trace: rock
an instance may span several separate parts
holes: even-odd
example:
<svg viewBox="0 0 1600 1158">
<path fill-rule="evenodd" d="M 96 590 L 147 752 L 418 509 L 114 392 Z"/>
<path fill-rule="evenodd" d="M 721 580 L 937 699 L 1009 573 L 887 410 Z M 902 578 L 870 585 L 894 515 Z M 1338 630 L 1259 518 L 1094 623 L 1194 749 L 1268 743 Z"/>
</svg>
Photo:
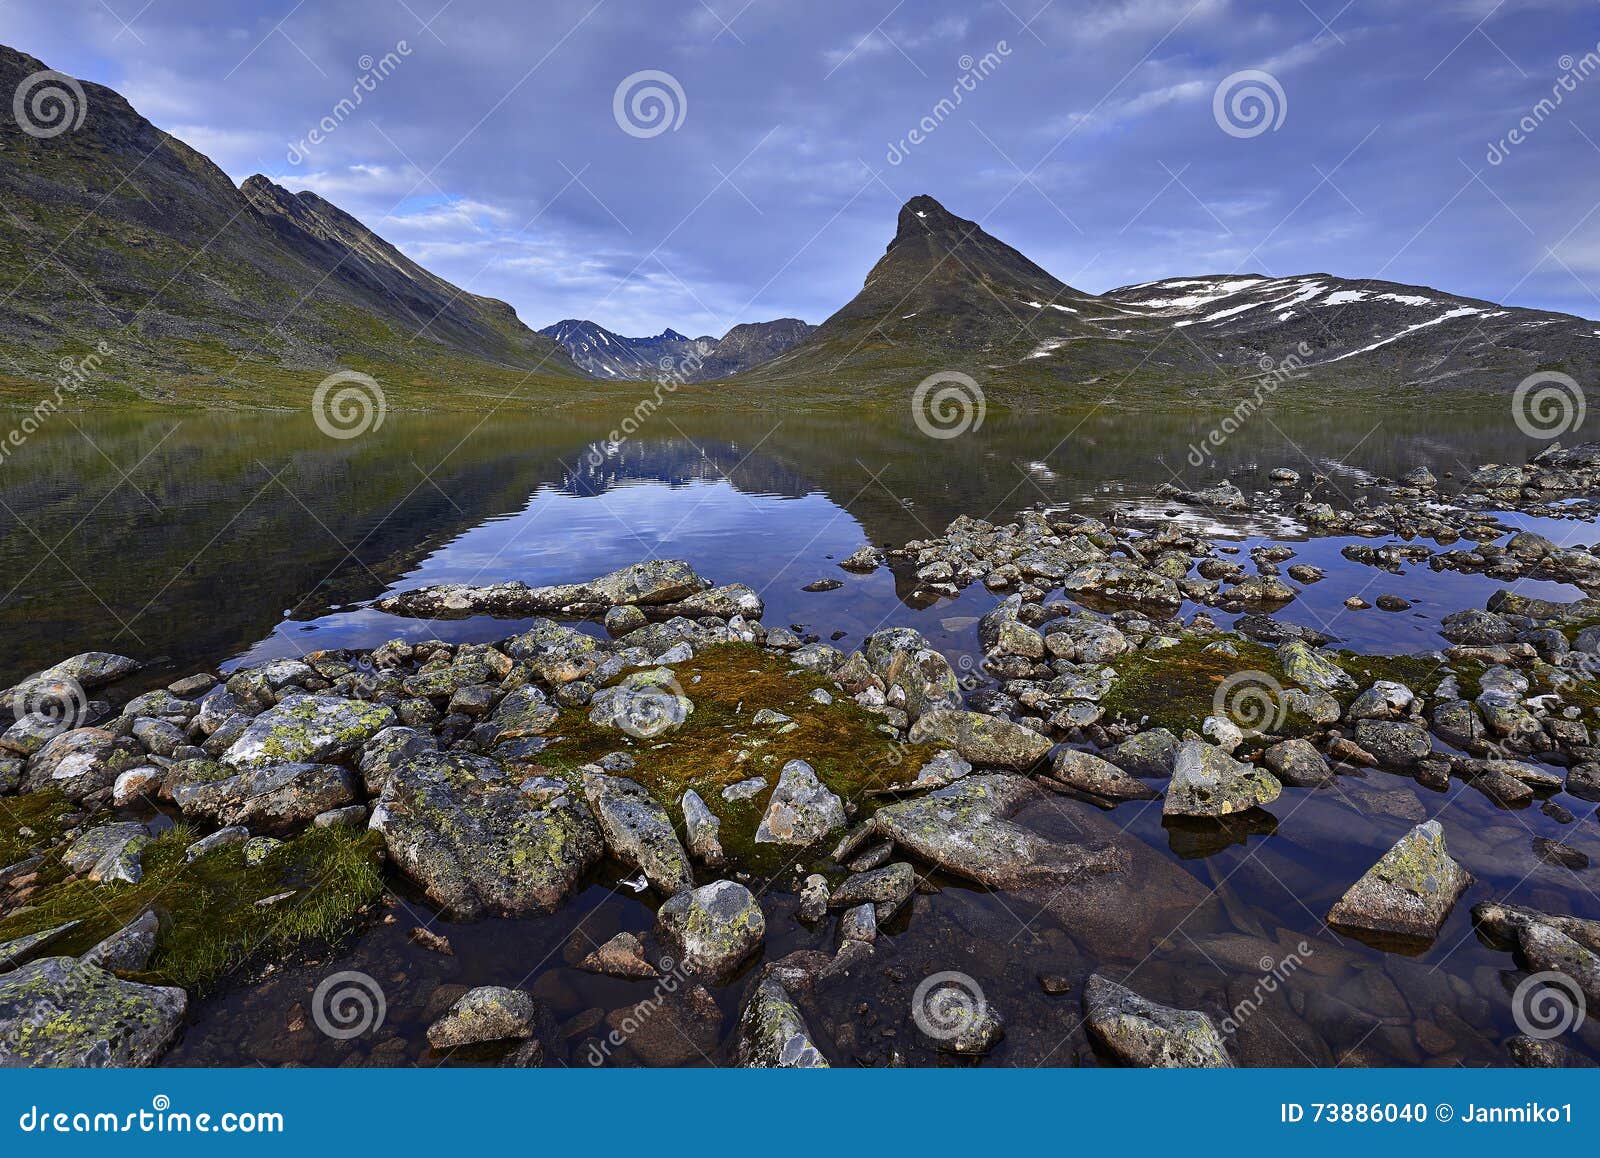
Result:
<svg viewBox="0 0 1600 1158">
<path fill-rule="evenodd" d="M 0 694 L 0 702 L 11 704 L 53 691 L 58 684 L 71 681 L 87 692 L 116 681 L 137 671 L 142 665 L 137 661 L 128 657 L 109 652 L 85 652 L 62 661 L 32 676 Z"/>
<path fill-rule="evenodd" d="M 120 980 L 107 971 L 67 956 L 36 960 L 0 977 L 0 1066 L 103 1067 L 149 1066 L 159 1058 L 180 1028 L 187 1006 L 187 996 L 182 989 L 150 986 Z"/>
<path fill-rule="evenodd" d="M 1163 806 L 1163 815 L 1211 818 L 1218 818 L 1270 803 L 1281 794 L 1281 783 L 1270 773 L 1234 759 L 1221 750 L 1200 740 L 1187 740 L 1180 746 Z"/>
<path fill-rule="evenodd" d="M 381 599 L 376 606 L 389 614 L 426 618 L 459 618 L 479 614 L 515 617 L 554 612 L 594 613 L 619 604 L 649 606 L 683 600 L 711 585 L 682 560 L 651 560 L 629 566 L 586 582 L 533 588 L 519 581 L 477 587 L 455 584 L 418 589 Z"/>
<path fill-rule="evenodd" d="M 1403 684 L 1391 681 L 1379 680 L 1357 696 L 1345 713 L 1347 719 L 1353 721 L 1368 719 L 1379 720 L 1396 720 L 1405 716 L 1415 698 L 1413 692 Z"/>
<path fill-rule="evenodd" d="M 871 943 L 876 941 L 878 929 L 874 907 L 869 904 L 861 904 L 847 910 L 841 915 L 839 926 L 839 937 L 841 941 L 850 940 L 859 940 Z"/>
<path fill-rule="evenodd" d="M 1590 1007 L 1600 1006 L 1600 956 L 1550 925 L 1543 923 L 1531 923 L 1520 930 L 1520 951 L 1530 970 L 1537 972 L 1557 972 L 1571 978 L 1577 985 Z"/>
<path fill-rule="evenodd" d="M 52 786 L 74 801 L 79 801 L 112 787 L 119 773 L 147 762 L 143 749 L 130 737 L 123 737 L 101 728 L 78 728 L 57 735 L 27 761 L 21 785 L 21 792 L 32 793 Z"/>
<path fill-rule="evenodd" d="M 1084 986 L 1084 1008 L 1087 1027 L 1092 1038 L 1122 1065 L 1141 1067 L 1184 1068 L 1229 1068 L 1233 1065 L 1217 1027 L 1205 1013 L 1175 1009 L 1146 1000 L 1132 990 L 1093 973 Z"/>
<path fill-rule="evenodd" d="M 581 770 L 585 798 L 598 821 L 607 847 L 616 860 L 642 873 L 658 892 L 668 896 L 693 887 L 693 872 L 667 812 L 642 786 L 629 779 L 603 774 L 593 764 Z"/>
<path fill-rule="evenodd" d="M 957 875 L 997 888 L 1025 885 L 1056 885 L 1080 875 L 1115 871 L 1125 865 L 1125 857 L 1117 850 L 1097 845 L 1062 845 L 1008 819 L 1025 803 L 1040 799 L 1040 790 L 1026 778 L 1012 775 L 975 774 L 925 796 L 883 807 L 872 818 L 876 831 L 912 853 Z"/>
<path fill-rule="evenodd" d="M 5 941 L 0 943 L 0 973 L 7 972 L 36 959 L 48 952 L 55 943 L 82 923 L 78 919 L 50 928 Z"/>
<path fill-rule="evenodd" d="M 1427 731 L 1420 726 L 1402 721 L 1363 719 L 1356 722 L 1354 742 L 1386 768 L 1406 769 L 1431 753 L 1432 745 Z"/>
<path fill-rule="evenodd" d="M 1572 796 L 1589 801 L 1600 801 L 1600 763 L 1587 762 L 1572 766 L 1568 771 L 1564 790 Z"/>
<path fill-rule="evenodd" d="M 118 822 L 93 828 L 79 835 L 62 854 L 62 862 L 72 872 L 85 875 L 92 881 L 138 883 L 142 878 L 141 851 L 152 839 L 148 827 L 140 822 Z"/>
<path fill-rule="evenodd" d="M 98 943 L 82 955 L 81 962 L 113 972 L 142 972 L 147 969 L 155 948 L 158 929 L 158 919 L 154 910 L 147 909 L 136 919 Z"/>
<path fill-rule="evenodd" d="M 142 799 L 153 800 L 167 775 L 166 770 L 150 765 L 142 765 L 119 774 L 113 784 L 112 803 L 118 808 L 126 807 Z"/>
<path fill-rule="evenodd" d="M 1469 752 L 1479 752 L 1485 750 L 1485 728 L 1473 704 L 1465 700 L 1448 700 L 1434 705 L 1432 713 L 1432 723 L 1434 732 L 1447 743 Z"/>
<path fill-rule="evenodd" d="M 840 568 L 857 573 L 870 573 L 878 569 L 882 564 L 882 553 L 870 544 L 862 546 L 837 564 Z"/>
<path fill-rule="evenodd" d="M 559 710 L 550 703 L 542 691 L 532 685 L 523 685 L 508 692 L 490 716 L 489 722 L 495 729 L 494 743 L 545 734 L 559 719 Z"/>
<path fill-rule="evenodd" d="M 1403 597 L 1389 593 L 1378 595 L 1374 601 L 1378 609 L 1389 612 L 1397 612 L 1410 609 L 1412 604 Z"/>
<path fill-rule="evenodd" d="M 1076 569 L 1062 581 L 1063 590 L 1070 596 L 1111 605 L 1136 607 L 1162 611 L 1176 610 L 1182 603 L 1182 595 L 1175 579 L 1132 563 L 1118 560 L 1104 560 L 1087 563 Z"/>
<path fill-rule="evenodd" d="M 774 843 L 802 847 L 811 845 L 836 829 L 844 827 L 846 820 L 842 800 L 821 782 L 809 764 L 802 760 L 791 760 L 785 764 L 754 838 L 756 843 Z"/>
<path fill-rule="evenodd" d="M 643 945 L 633 933 L 620 932 L 588 955 L 579 964 L 579 968 L 602 975 L 625 978 L 655 978 L 660 975 L 654 964 L 647 959 Z"/>
<path fill-rule="evenodd" d="M 345 806 L 332 808 L 314 815 L 311 826 L 319 828 L 346 827 L 365 827 L 368 817 L 366 805 L 357 803 Z"/>
<path fill-rule="evenodd" d="M 427 1040 L 434 1050 L 446 1050 L 484 1042 L 527 1039 L 534 1035 L 536 1012 L 533 1000 L 525 991 L 498 986 L 480 986 L 470 990 L 455 1002 L 445 1014 L 427 1028 Z"/>
<path fill-rule="evenodd" d="M 394 726 L 383 729 L 372 736 L 362 748 L 358 765 L 366 791 L 371 797 L 380 795 L 396 767 L 425 753 L 438 751 L 438 742 L 432 734 L 409 727 Z"/>
<path fill-rule="evenodd" d="M 242 845 L 252 838 L 249 829 L 241 825 L 236 825 L 221 828 L 187 846 L 185 852 L 185 861 L 192 861 L 219 849 Z"/>
<path fill-rule="evenodd" d="M 931 711 L 915 722 L 908 735 L 911 743 L 940 743 L 950 745 L 965 759 L 976 765 L 1024 770 L 1030 769 L 1048 754 L 1053 745 L 1049 739 L 1032 730 L 1000 717 L 975 712 L 947 709 Z"/>
<path fill-rule="evenodd" d="M 736 803 L 757 795 L 767 787 L 767 781 L 762 777 L 752 777 L 727 786 L 720 793 L 723 800 L 730 803 Z"/>
<path fill-rule="evenodd" d="M 1530 1068 L 1594 1068 L 1597 1063 L 1555 1039 L 1540 1039 L 1518 1035 L 1507 1040 L 1506 1044 L 1514 1062 L 1519 1066 Z"/>
<path fill-rule="evenodd" d="M 813 924 L 820 920 L 827 913 L 830 897 L 830 891 L 826 877 L 820 874 L 813 873 L 808 875 L 800 892 L 797 918 L 804 923 Z"/>
<path fill-rule="evenodd" d="M 1053 758 L 1050 775 L 1053 779 L 1079 791 L 1109 800 L 1129 800 L 1154 799 L 1158 794 L 1144 783 L 1110 762 L 1081 751 L 1062 749 Z"/>
<path fill-rule="evenodd" d="M 758 982 L 752 990 L 742 1011 L 736 1035 L 736 1064 L 745 1068 L 826 1068 L 828 1063 L 814 1043 L 802 1016 L 785 989 L 774 979 L 768 978 Z"/>
<path fill-rule="evenodd" d="M 292 695 L 255 718 L 238 741 L 221 756 L 222 762 L 238 769 L 258 768 L 273 764 L 324 763 L 354 756 L 371 736 L 396 722 L 392 709 L 378 704 L 329 695 Z"/>
<path fill-rule="evenodd" d="M 896 862 L 877 869 L 855 874 L 845 880 L 827 899 L 827 907 L 832 909 L 851 908 L 864 904 L 872 904 L 880 924 L 885 922 L 915 894 L 917 877 L 913 866 L 907 862 Z"/>
<path fill-rule="evenodd" d="M 602 855 L 602 831 L 584 801 L 558 780 L 547 777 L 520 778 L 493 759 L 456 753 L 426 753 L 394 770 L 372 815 L 369 827 L 383 835 L 392 862 L 454 916 L 467 919 L 487 914 L 516 916 L 553 911 Z"/>
<path fill-rule="evenodd" d="M 681 963 L 693 972 L 713 978 L 725 976 L 747 957 L 759 949 L 765 937 L 765 919 L 759 904 L 747 888 L 733 881 L 719 880 L 696 889 L 680 893 L 666 901 L 657 912 L 657 931 L 679 949 Z"/>
<path fill-rule="evenodd" d="M 967 1056 L 982 1056 L 995 1046 L 1004 1036 L 1002 1019 L 977 983 L 965 974 L 948 971 L 931 975 L 919 984 L 913 995 L 912 1010 L 914 1024 L 926 1040 L 938 1051 Z"/>
<path fill-rule="evenodd" d="M 1437 820 L 1431 820 L 1411 830 L 1341 897 L 1329 913 L 1328 923 L 1350 929 L 1414 939 L 1433 939 L 1471 878 L 1446 851 L 1443 828 Z"/>
<path fill-rule="evenodd" d="M 1282 783 L 1295 787 L 1317 787 L 1333 781 L 1337 776 L 1314 745 L 1304 739 L 1290 739 L 1270 746 L 1263 752 L 1263 762 Z"/>
<path fill-rule="evenodd" d="M 711 811 L 696 791 L 692 788 L 685 791 L 680 802 L 684 820 L 689 852 L 695 859 L 710 867 L 717 867 L 724 863 L 725 857 L 719 838 L 720 821 Z"/>
<path fill-rule="evenodd" d="M 174 790 L 173 799 L 185 816 L 225 826 L 243 825 L 254 831 L 287 834 L 305 825 L 321 813 L 350 804 L 358 797 L 358 786 L 354 773 L 338 765 L 303 763 L 281 763 L 248 768 L 224 779 L 184 784 Z"/>
<path fill-rule="evenodd" d="M 617 685 L 597 691 L 590 702 L 589 721 L 597 726 L 616 729 L 636 738 L 653 738 L 682 726 L 694 709 L 692 701 L 681 691 L 671 668 L 659 668 L 631 673 Z"/>
<path fill-rule="evenodd" d="M 1166 777 L 1171 774 L 1179 747 L 1178 739 L 1168 729 L 1158 728 L 1141 732 L 1126 739 L 1106 752 L 1106 757 L 1125 771 L 1136 776 Z"/>
<path fill-rule="evenodd" d="M 1479 609 L 1467 609 L 1447 615 L 1440 621 L 1439 632 L 1443 637 L 1453 643 L 1474 646 L 1482 646 L 1509 643 L 1515 639 L 1517 631 L 1504 617 L 1496 613 Z"/>
<path fill-rule="evenodd" d="M 644 612 L 634 605 L 620 605 L 608 609 L 603 618 L 603 623 L 609 635 L 614 639 L 643 627 L 649 622 Z"/>
<path fill-rule="evenodd" d="M 1287 679 L 1307 689 L 1331 692 L 1355 689 L 1355 680 L 1337 666 L 1327 655 L 1298 640 L 1292 640 L 1281 645 L 1275 653 Z"/>
</svg>

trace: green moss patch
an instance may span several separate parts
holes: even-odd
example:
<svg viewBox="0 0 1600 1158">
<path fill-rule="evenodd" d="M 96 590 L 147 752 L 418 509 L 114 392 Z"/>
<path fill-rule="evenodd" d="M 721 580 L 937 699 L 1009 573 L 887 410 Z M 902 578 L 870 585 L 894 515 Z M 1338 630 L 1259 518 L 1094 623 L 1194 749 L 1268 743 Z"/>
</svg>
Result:
<svg viewBox="0 0 1600 1158">
<path fill-rule="evenodd" d="M 825 678 L 794 667 L 783 658 L 750 645 L 728 644 L 707 648 L 673 670 L 681 690 L 695 705 L 682 727 L 655 737 L 637 740 L 620 731 L 591 724 L 583 711 L 565 711 L 555 732 L 559 739 L 542 754 L 541 762 L 554 772 L 573 779 L 579 768 L 617 750 L 631 754 L 637 764 L 624 774 L 649 789 L 676 817 L 678 801 L 685 789 L 695 788 L 722 822 L 720 840 L 733 863 L 760 871 L 776 851 L 787 861 L 794 851 L 753 844 L 753 836 L 783 765 L 791 759 L 804 759 L 830 789 L 867 812 L 877 806 L 869 791 L 910 782 L 938 747 L 897 742 L 878 728 L 883 721 L 850 700 Z M 719 796 L 724 787 L 760 775 L 769 788 L 744 801 L 728 802 Z M 789 716 L 794 726 L 753 723 L 753 716 L 764 707 Z M 809 697 L 818 688 L 835 696 L 832 704 L 820 704 Z"/>
<path fill-rule="evenodd" d="M 56 948 L 58 953 L 79 955 L 153 906 L 160 922 L 155 953 L 147 973 L 136 976 L 138 980 L 205 990 L 259 952 L 284 953 L 304 943 L 331 940 L 350 930 L 360 911 L 379 897 L 383 888 L 379 837 L 362 829 L 312 829 L 273 852 L 257 865 L 246 865 L 242 847 L 224 848 L 188 863 L 183 853 L 198 835 L 184 824 L 165 831 L 142 851 L 143 876 L 139 884 L 99 884 L 80 879 L 49 884 L 30 900 L 31 907 L 0 922 L 0 942 L 77 919 L 83 923 Z M 286 893 L 290 895 L 267 905 L 256 903 Z"/>
<path fill-rule="evenodd" d="M 74 806 L 58 791 L 48 789 L 40 792 L 0 798 L 0 867 L 12 865 L 56 844 L 64 834 L 65 818 L 74 814 Z"/>
<path fill-rule="evenodd" d="M 1217 690 L 1225 680 L 1241 672 L 1260 671 L 1280 681 L 1284 678 L 1273 649 L 1240 637 L 1221 637 L 1236 648 L 1237 656 L 1205 649 L 1220 637 L 1187 637 L 1173 647 L 1127 653 L 1110 664 L 1118 677 L 1101 702 L 1108 717 L 1134 723 L 1148 716 L 1147 728 L 1164 727 L 1180 734 L 1187 728 L 1198 729 L 1205 717 L 1211 715 Z"/>
</svg>

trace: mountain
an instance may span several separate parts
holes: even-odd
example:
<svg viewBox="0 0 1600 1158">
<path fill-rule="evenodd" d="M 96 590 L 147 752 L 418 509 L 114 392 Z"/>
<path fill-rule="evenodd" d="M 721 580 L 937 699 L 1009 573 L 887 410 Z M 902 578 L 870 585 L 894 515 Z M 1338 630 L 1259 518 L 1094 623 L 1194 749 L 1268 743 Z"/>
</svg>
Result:
<svg viewBox="0 0 1600 1158">
<path fill-rule="evenodd" d="M 573 378 L 579 373 L 560 346 L 523 325 L 508 304 L 466 292 L 420 267 L 348 214 L 312 193 L 291 193 L 258 174 L 238 187 L 209 159 L 150 123 L 111 88 L 57 77 L 49 80 L 82 115 L 81 124 L 52 135 L 38 135 L 17 119 L 21 101 L 0 103 L 0 381 L 15 393 L 58 378 L 64 365 L 98 349 L 85 390 L 108 398 L 272 400 L 279 390 L 303 403 L 320 379 L 339 368 L 369 371 L 386 387 L 423 402 L 441 390 L 499 389 L 538 376 Z M 46 65 L 30 56 L 0 45 L 0 92 L 11 93 Z"/>
<path fill-rule="evenodd" d="M 734 327 L 720 340 L 708 336 L 691 339 L 669 328 L 652 337 L 634 338 L 619 335 L 591 321 L 567 319 L 537 331 L 555 340 L 566 350 L 577 365 L 593 377 L 620 380 L 660 380 L 664 375 L 695 383 L 731 377 L 772 358 L 806 339 L 815 328 L 798 319 L 786 318 L 762 323 L 746 323 Z"/>
<path fill-rule="evenodd" d="M 1583 387 L 1600 384 L 1600 325 L 1575 316 L 1511 307 L 1413 286 L 1316 274 L 1285 278 L 1241 274 L 1178 278 L 1092 293 L 1072 288 L 1000 240 L 924 195 L 909 200 L 900 211 L 896 234 L 855 297 L 821 324 L 808 340 L 752 371 L 751 378 L 778 382 L 799 378 L 875 383 L 952 368 L 988 381 L 1025 382 L 1033 388 L 1081 385 L 1128 394 L 1143 388 L 1192 388 L 1248 381 L 1277 366 L 1294 374 L 1297 389 L 1309 384 L 1371 391 L 1411 387 L 1509 391 L 1535 370 L 1557 370 L 1573 376 Z"/>
<path fill-rule="evenodd" d="M 692 339 L 669 328 L 657 335 L 638 338 L 624 337 L 588 320 L 567 319 L 538 330 L 540 334 L 554 339 L 583 371 L 594 377 L 621 380 L 655 380 L 664 375 L 675 375 L 696 356 L 703 357 L 717 344 L 711 337 Z"/>
</svg>

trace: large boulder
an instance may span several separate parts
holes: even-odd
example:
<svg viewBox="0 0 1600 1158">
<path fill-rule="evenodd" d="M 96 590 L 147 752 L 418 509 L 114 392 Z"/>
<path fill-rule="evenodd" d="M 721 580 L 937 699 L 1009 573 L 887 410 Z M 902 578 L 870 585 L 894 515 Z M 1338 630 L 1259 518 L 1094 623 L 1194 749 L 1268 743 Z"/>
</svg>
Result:
<svg viewBox="0 0 1600 1158">
<path fill-rule="evenodd" d="M 0 1066 L 103 1067 L 149 1066 L 158 1059 L 180 1028 L 188 1003 L 183 989 L 151 986 L 121 980 L 100 968 L 67 956 L 40 959 L 0 976 Z"/>
<path fill-rule="evenodd" d="M 304 826 L 321 813 L 353 803 L 359 796 L 359 785 L 354 772 L 337 765 L 314 763 L 278 763 L 247 768 L 223 779 L 194 781 L 174 788 L 173 799 L 186 817 L 224 826 L 244 826 L 254 831 L 284 834 Z"/>
<path fill-rule="evenodd" d="M 569 894 L 602 855 L 601 829 L 583 800 L 563 782 L 549 777 L 519 777 L 491 758 L 455 753 L 424 753 L 394 770 L 372 815 L 369 826 L 384 837 L 391 860 L 434 900 L 460 919 L 487 915 L 518 916 L 553 911 Z"/>
<path fill-rule="evenodd" d="M 326 763 L 354 756 L 373 735 L 397 722 L 391 709 L 383 705 L 331 695 L 292 695 L 253 719 L 241 737 L 221 757 L 223 762 L 236 768 L 257 768 L 271 764 L 300 763 Z"/>
<path fill-rule="evenodd" d="M 738 1065 L 747 1068 L 827 1068 L 828 1062 L 814 1043 L 802 1015 L 782 985 L 775 978 L 766 978 L 753 987 L 743 1009 L 736 1035 L 735 1057 Z"/>
<path fill-rule="evenodd" d="M 1120 1063 L 1126 1066 L 1176 1068 L 1228 1068 L 1233 1065 L 1217 1027 L 1205 1013 L 1176 1009 L 1151 1002 L 1126 987 L 1096 974 L 1090 976 L 1084 988 L 1085 1021 L 1091 1037 Z"/>
<path fill-rule="evenodd" d="M 605 842 L 614 859 L 642 873 L 654 889 L 669 896 L 693 887 L 693 874 L 687 855 L 676 833 L 666 809 L 641 786 L 632 780 L 603 773 L 598 767 L 590 765 L 581 771 L 584 795 L 600 825 Z"/>
<path fill-rule="evenodd" d="M 648 739 L 679 728 L 694 710 L 693 702 L 683 692 L 670 668 L 662 667 L 630 673 L 619 684 L 596 692 L 590 702 L 589 722 L 599 727 L 616 729 L 636 738 Z"/>
<path fill-rule="evenodd" d="M 76 684 L 81 690 L 88 691 L 113 682 L 133 673 L 141 667 L 139 661 L 118 654 L 105 652 L 85 652 L 67 659 L 31 676 L 0 694 L 0 703 L 7 707 L 41 696 L 56 697 L 62 684 Z"/>
<path fill-rule="evenodd" d="M 1356 681 L 1327 655 L 1301 640 L 1291 640 L 1281 645 L 1275 653 L 1285 675 L 1291 682 L 1310 690 L 1336 692 L 1356 689 Z"/>
<path fill-rule="evenodd" d="M 691 971 L 712 978 L 725 976 L 761 946 L 765 935 L 765 919 L 760 905 L 746 887 L 733 881 L 721 880 L 678 894 L 662 904 L 656 916 L 659 934 L 678 949 L 682 964 Z"/>
<path fill-rule="evenodd" d="M 754 838 L 756 843 L 774 843 L 799 847 L 809 846 L 847 823 L 842 800 L 824 785 L 807 762 L 796 759 L 785 764 Z"/>
<path fill-rule="evenodd" d="M 1049 739 L 1030 729 L 1001 717 L 971 711 L 943 709 L 928 712 L 912 726 L 908 737 L 912 743 L 938 743 L 952 747 L 965 759 L 976 765 L 1014 769 L 1021 771 L 1030 769 L 1047 755 L 1053 746 Z"/>
<path fill-rule="evenodd" d="M 142 748 L 130 737 L 122 737 L 104 729 L 91 727 L 71 730 L 55 736 L 27 761 L 21 784 L 22 792 L 34 792 L 53 787 L 75 802 L 112 787 L 120 773 L 143 763 L 146 758 Z"/>
<path fill-rule="evenodd" d="M 1200 740 L 1192 739 L 1184 742 L 1179 748 L 1163 805 L 1163 815 L 1205 818 L 1218 818 L 1270 803 L 1280 795 L 1282 785 L 1271 773 L 1235 759 L 1219 748 Z"/>
<path fill-rule="evenodd" d="M 1454 905 L 1471 880 L 1469 874 L 1447 853 L 1443 828 L 1437 820 L 1430 820 L 1410 830 L 1342 896 L 1329 913 L 1329 924 L 1375 934 L 1430 940 L 1435 937 Z"/>
<path fill-rule="evenodd" d="M 471 615 L 523 616 L 544 613 L 592 613 L 617 605 L 655 605 L 684 600 L 711 585 L 681 560 L 651 560 L 631 565 L 583 583 L 531 587 L 520 581 L 481 586 L 449 584 L 403 592 L 380 600 L 376 607 L 389 614 L 435 618 L 459 618 Z"/>
</svg>

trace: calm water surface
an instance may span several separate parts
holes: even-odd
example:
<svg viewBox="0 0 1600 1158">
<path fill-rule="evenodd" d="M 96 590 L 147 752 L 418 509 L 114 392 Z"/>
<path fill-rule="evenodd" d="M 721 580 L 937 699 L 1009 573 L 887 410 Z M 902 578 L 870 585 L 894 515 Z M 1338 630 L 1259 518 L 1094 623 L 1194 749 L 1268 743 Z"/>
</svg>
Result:
<svg viewBox="0 0 1600 1158">
<path fill-rule="evenodd" d="M 380 430 L 345 442 L 324 437 L 306 414 L 66 415 L 0 466 L 0 677 L 9 681 L 80 650 L 108 648 L 151 660 L 150 683 L 250 660 L 426 633 L 463 641 L 504 638 L 518 623 L 478 619 L 426 625 L 370 609 L 385 592 L 439 582 L 574 581 L 650 556 L 683 558 L 717 582 L 744 581 L 764 594 L 768 624 L 796 624 L 851 647 L 880 625 L 913 624 L 954 657 L 976 652 L 975 618 L 996 602 L 981 586 L 927 608 L 908 603 L 913 584 L 889 571 L 847 576 L 834 563 L 860 545 L 934 536 L 958 513 L 1004 520 L 1040 502 L 1173 517 L 1151 494 L 1166 481 L 1192 488 L 1280 465 L 1328 474 L 1345 495 L 1420 464 L 1459 476 L 1484 461 L 1521 461 L 1537 449 L 1500 415 L 1401 415 L 1345 410 L 1260 415 L 1197 471 L 1187 458 L 1212 421 L 1194 413 L 992 413 L 980 429 L 944 442 L 921 436 L 905 414 L 712 414 L 666 409 L 615 457 L 589 454 L 621 415 L 498 414 L 488 419 L 392 412 Z M 956 968 L 978 979 L 1007 1020 L 1007 1037 L 990 1061 L 1090 1063 L 1074 997 L 1049 997 L 1036 975 L 1137 967 L 1143 992 L 1184 1006 L 1232 1007 L 1267 966 L 1227 951 L 1241 935 L 1312 947 L 1311 963 L 1284 986 L 1291 1009 L 1241 1027 L 1238 1040 L 1284 1064 L 1371 1062 L 1505 1064 L 1511 958 L 1476 943 L 1467 913 L 1474 901 L 1507 895 L 1553 910 L 1600 918 L 1595 874 L 1545 866 L 1530 851 L 1533 836 L 1560 838 L 1600 861 L 1594 806 L 1560 797 L 1578 818 L 1568 825 L 1535 808 L 1506 813 L 1460 784 L 1441 795 L 1375 771 L 1325 792 L 1284 791 L 1274 830 L 1198 835 L 1163 827 L 1160 809 L 1131 804 L 1106 815 L 1073 800 L 1052 801 L 1042 824 L 1121 827 L 1149 849 L 1152 897 L 1197 883 L 1218 896 L 1144 962 L 1073 928 L 1047 905 L 995 897 L 951 880 L 888 928 L 870 967 L 808 1012 L 835 1055 L 880 1063 L 895 1049 L 917 1064 L 938 1064 L 908 1021 L 911 986 L 933 971 Z M 651 995 L 650 985 L 596 977 L 571 966 L 615 931 L 649 929 L 651 907 L 606 873 L 552 919 L 448 924 L 411 896 L 333 956 L 276 967 L 200 1004 L 172 1064 L 440 1064 L 420 1036 L 456 984 L 527 984 L 563 1024 L 551 1057 L 578 1065 L 598 1017 Z M 1412 651 L 1438 646 L 1437 618 L 1486 599 L 1495 582 L 1423 569 L 1396 576 L 1346 562 L 1340 538 L 1300 542 L 1295 529 L 1245 517 L 1215 530 L 1250 545 L 1289 541 L 1302 560 L 1328 569 L 1281 617 L 1327 628 L 1357 650 Z M 1477 879 L 1433 948 L 1418 958 L 1382 953 L 1327 932 L 1319 917 L 1417 819 L 1447 812 L 1452 850 Z M 375 1038 L 338 1043 L 305 1026 L 310 991 L 331 968 L 363 969 L 385 984 L 387 1025 Z M 668 1037 L 621 1050 L 612 1062 L 705 1064 L 717 1055 L 686 1013 Z M 768 957 L 833 943 L 792 920 L 793 898 L 781 887 L 768 894 Z M 1407 613 L 1346 612 L 1343 598 L 1398 593 L 1416 605 Z M 416 950 L 405 932 L 430 921 L 452 940 L 452 958 Z M 1591 542 L 1595 531 L 1581 522 L 1539 522 L 1558 542 Z M 742 987 L 719 989 L 725 1038 Z M 1561 599 L 1580 594 L 1559 584 L 1521 584 L 1520 589 Z M 842 590 L 806 594 L 800 587 L 821 576 L 843 579 Z M 1600 1057 L 1592 1027 L 1576 1047 Z"/>
</svg>

